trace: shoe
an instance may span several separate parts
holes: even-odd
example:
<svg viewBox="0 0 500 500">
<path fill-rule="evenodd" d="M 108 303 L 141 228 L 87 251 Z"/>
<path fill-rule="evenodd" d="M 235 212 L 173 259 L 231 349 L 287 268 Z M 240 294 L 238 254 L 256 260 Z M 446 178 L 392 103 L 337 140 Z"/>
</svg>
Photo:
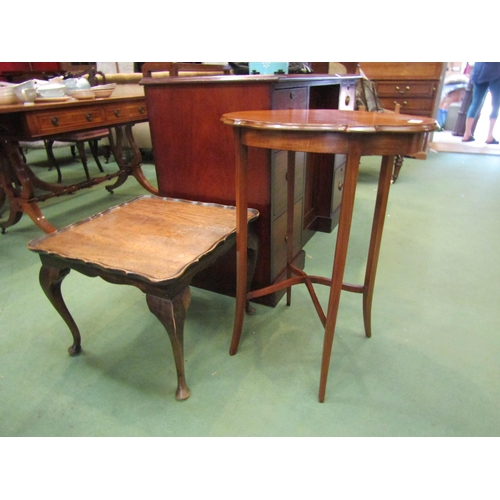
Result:
<svg viewBox="0 0 500 500">
<path fill-rule="evenodd" d="M 488 145 L 495 144 L 500 144 L 498 143 L 500 142 L 495 139 L 493 139 L 493 140 L 489 142 L 487 141 L 486 140 L 486 144 L 490 144 Z"/>
<path fill-rule="evenodd" d="M 470 136 L 469 139 L 462 139 L 462 142 L 471 142 L 475 141 L 475 138 L 472 136 Z"/>
</svg>

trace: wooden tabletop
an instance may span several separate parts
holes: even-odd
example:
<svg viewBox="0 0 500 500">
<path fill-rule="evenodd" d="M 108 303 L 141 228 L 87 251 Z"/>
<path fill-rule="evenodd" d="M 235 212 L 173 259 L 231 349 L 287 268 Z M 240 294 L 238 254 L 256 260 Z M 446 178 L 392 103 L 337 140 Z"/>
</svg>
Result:
<svg viewBox="0 0 500 500">
<path fill-rule="evenodd" d="M 84 264 L 119 273 L 131 274 L 143 278 L 153 283 L 160 283 L 176 279 L 189 267 L 211 251 L 236 231 L 236 219 L 234 207 L 157 197 L 146 195 L 109 209 L 92 217 L 31 241 L 28 245 L 29 249 L 37 253 L 80 262 Z M 248 213 L 248 220 L 256 219 L 258 211 L 250 209 Z"/>
<path fill-rule="evenodd" d="M 314 132 L 368 133 L 385 132 L 394 132 L 398 133 L 411 132 L 425 132 L 437 130 L 438 126 L 437 121 L 431 118 L 407 115 L 390 112 L 379 113 L 375 112 L 320 109 L 296 110 L 268 110 L 235 112 L 224 114 L 222 118 L 223 123 L 231 126 L 267 130 L 300 130 Z"/>
</svg>

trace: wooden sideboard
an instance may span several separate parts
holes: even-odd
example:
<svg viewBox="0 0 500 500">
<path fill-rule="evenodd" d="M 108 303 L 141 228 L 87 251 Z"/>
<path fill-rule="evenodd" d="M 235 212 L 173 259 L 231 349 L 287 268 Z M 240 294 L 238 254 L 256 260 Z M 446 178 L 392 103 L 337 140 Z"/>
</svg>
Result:
<svg viewBox="0 0 500 500">
<path fill-rule="evenodd" d="M 235 205 L 235 149 L 233 131 L 221 122 L 222 114 L 234 111 L 281 109 L 354 109 L 356 76 L 314 75 L 224 76 L 162 78 L 144 78 L 141 82 L 145 87 L 145 91 L 159 191 L 163 196 L 231 205 Z M 260 211 L 260 216 L 254 227 L 259 240 L 259 254 L 252 287 L 263 287 L 285 278 L 286 261 L 286 152 L 253 149 L 249 155 L 249 206 Z M 296 153 L 296 178 L 294 250 L 296 266 L 304 267 L 304 254 L 302 247 L 316 231 L 332 232 L 338 222 L 345 162 L 345 156 Z M 193 285 L 229 295 L 235 295 L 235 253 L 196 276 Z M 257 300 L 272 307 L 278 303 L 284 291 Z M 323 167 L 333 165 L 334 169 Z"/>
<path fill-rule="evenodd" d="M 437 118 L 440 98 L 447 63 L 437 62 L 359 62 L 359 65 L 368 78 L 375 83 L 378 96 L 384 108 L 391 110 L 395 109 L 396 104 L 399 104 L 401 113 L 405 114 Z M 427 143 L 424 150 L 411 156 L 420 159 L 425 159 L 427 154 Z M 397 178 L 397 172 L 394 177 Z"/>
<path fill-rule="evenodd" d="M 395 105 L 399 103 L 401 113 L 436 118 L 439 104 L 440 90 L 447 63 L 436 62 L 430 63 L 410 63 L 406 62 L 392 63 L 360 62 L 359 65 L 368 78 L 375 82 L 378 95 L 385 109 L 394 109 Z"/>
</svg>

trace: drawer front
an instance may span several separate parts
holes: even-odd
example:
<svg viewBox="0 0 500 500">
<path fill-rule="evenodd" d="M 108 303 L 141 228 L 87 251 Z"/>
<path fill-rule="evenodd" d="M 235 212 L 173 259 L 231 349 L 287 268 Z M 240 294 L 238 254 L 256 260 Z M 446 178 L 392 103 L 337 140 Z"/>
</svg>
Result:
<svg viewBox="0 0 500 500">
<path fill-rule="evenodd" d="M 147 110 L 145 104 L 133 104 L 121 105 L 108 105 L 105 109 L 106 118 L 109 124 L 121 123 L 125 121 L 147 119 Z"/>
<path fill-rule="evenodd" d="M 287 244 L 287 215 L 286 212 L 272 223 L 271 256 L 271 280 L 276 279 L 282 273 L 286 266 Z M 302 200 L 298 200 L 294 206 L 294 216 L 293 253 L 295 258 L 302 248 Z"/>
<path fill-rule="evenodd" d="M 141 99 L 133 102 L 113 101 L 107 102 L 101 101 L 98 105 L 96 100 L 90 105 L 80 106 L 55 107 L 51 109 L 35 109 L 26 114 L 27 126 L 32 137 L 38 137 L 46 135 L 57 134 L 103 127 L 108 127 L 126 123 L 146 121 L 148 117 L 145 101 Z"/>
<path fill-rule="evenodd" d="M 436 91 L 436 86 L 435 82 L 429 81 L 415 81 L 411 82 L 407 81 L 395 81 L 385 82 L 379 81 L 375 83 L 377 92 L 380 97 L 392 96 L 399 97 L 397 96 L 414 97 L 433 97 Z"/>
<path fill-rule="evenodd" d="M 417 112 L 422 115 L 430 116 L 433 106 L 433 99 L 424 99 L 401 97 L 396 98 L 379 98 L 384 108 L 390 110 L 394 110 L 396 104 L 400 104 L 400 112 L 404 114 L 405 113 L 410 113 Z"/>
<path fill-rule="evenodd" d="M 287 205 L 287 159 L 288 153 L 285 151 L 277 151 L 273 153 L 272 176 L 272 213 L 274 218 L 286 211 Z M 303 196 L 304 188 L 305 158 L 307 154 L 299 152 L 296 153 L 295 170 L 295 186 L 294 193 L 296 201 Z"/>
<path fill-rule="evenodd" d="M 44 135 L 55 134 L 77 130 L 89 129 L 101 126 L 105 123 L 105 114 L 103 109 L 98 107 L 85 107 L 87 108 L 65 110 L 61 109 L 56 109 L 52 111 L 41 112 L 31 117 L 33 122 L 29 125 L 34 135 Z"/>
<path fill-rule="evenodd" d="M 308 89 L 304 87 L 300 88 L 293 88 L 287 89 L 275 90 L 273 94 L 273 109 L 308 109 Z"/>
</svg>

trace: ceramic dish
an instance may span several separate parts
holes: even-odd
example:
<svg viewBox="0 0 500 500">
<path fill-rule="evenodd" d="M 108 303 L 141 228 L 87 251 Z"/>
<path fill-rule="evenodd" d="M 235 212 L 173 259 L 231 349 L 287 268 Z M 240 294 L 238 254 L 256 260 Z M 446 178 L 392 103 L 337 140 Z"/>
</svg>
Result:
<svg viewBox="0 0 500 500">
<path fill-rule="evenodd" d="M 96 98 L 106 98 L 111 96 L 114 91 L 114 89 L 96 89 L 95 86 L 92 90 Z"/>
<path fill-rule="evenodd" d="M 98 90 L 106 90 L 115 89 L 117 84 L 116 83 L 113 83 L 109 84 L 104 84 L 93 87 L 92 88 L 93 91 Z"/>
<path fill-rule="evenodd" d="M 89 89 L 84 89 L 80 90 L 73 90 L 70 95 L 72 97 L 80 100 L 87 99 L 94 99 L 95 95 L 93 91 Z"/>
<path fill-rule="evenodd" d="M 64 97 L 66 88 L 65 85 L 59 84 L 47 83 L 49 84 L 39 84 L 37 90 L 39 96 L 43 98 L 51 98 Z"/>
<path fill-rule="evenodd" d="M 16 97 L 14 93 L 9 93 L 5 94 L 0 94 L 0 105 L 18 104 L 19 102 L 18 98 Z"/>
</svg>

